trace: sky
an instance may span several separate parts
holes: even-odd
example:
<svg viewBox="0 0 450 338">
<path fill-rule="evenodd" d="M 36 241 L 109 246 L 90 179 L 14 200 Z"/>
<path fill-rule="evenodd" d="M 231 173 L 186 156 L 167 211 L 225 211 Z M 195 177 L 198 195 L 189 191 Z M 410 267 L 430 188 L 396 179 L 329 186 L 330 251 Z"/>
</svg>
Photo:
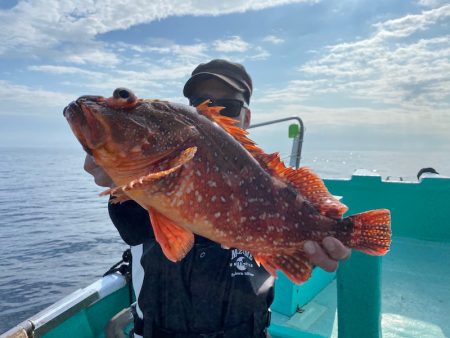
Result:
<svg viewBox="0 0 450 338">
<path fill-rule="evenodd" d="M 384 0 L 298 0 L 222 1 L 192 0 L 154 1 L 68 0 L 0 0 L 0 146 L 5 147 L 79 147 L 62 115 L 63 107 L 83 94 L 110 96 L 116 87 L 129 87 L 141 98 L 155 98 L 187 103 L 181 91 L 192 70 L 199 64 L 215 58 L 223 58 L 243 63 L 253 78 L 254 92 L 251 103 L 253 123 L 295 115 L 302 117 L 306 127 L 305 144 L 309 149 L 387 150 L 450 151 L 450 6 L 447 1 L 431 0 L 402 1 Z M 268 128 L 264 133 L 266 141 L 274 141 L 287 136 L 287 125 Z"/>
</svg>

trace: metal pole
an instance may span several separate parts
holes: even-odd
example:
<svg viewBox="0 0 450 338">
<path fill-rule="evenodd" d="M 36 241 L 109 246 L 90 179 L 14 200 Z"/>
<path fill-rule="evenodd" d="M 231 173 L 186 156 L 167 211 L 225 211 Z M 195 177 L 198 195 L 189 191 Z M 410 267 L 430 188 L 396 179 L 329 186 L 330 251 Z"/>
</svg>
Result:
<svg viewBox="0 0 450 338">
<path fill-rule="evenodd" d="M 295 120 L 299 123 L 300 127 L 300 132 L 298 136 L 294 138 L 292 148 L 290 159 L 290 164 L 288 165 L 298 168 L 300 164 L 302 147 L 304 134 L 305 131 L 303 122 L 300 117 L 296 116 L 291 117 L 283 118 L 264 122 L 251 125 L 248 129 L 256 128 L 259 127 L 273 124 L 287 121 L 291 120 Z"/>
</svg>

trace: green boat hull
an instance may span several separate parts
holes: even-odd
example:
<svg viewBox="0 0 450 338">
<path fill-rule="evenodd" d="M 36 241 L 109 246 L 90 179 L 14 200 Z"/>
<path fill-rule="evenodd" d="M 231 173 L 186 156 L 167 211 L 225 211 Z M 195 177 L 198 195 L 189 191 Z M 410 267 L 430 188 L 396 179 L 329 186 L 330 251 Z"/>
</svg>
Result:
<svg viewBox="0 0 450 338">
<path fill-rule="evenodd" d="M 428 178 L 420 182 L 384 181 L 378 176 L 354 175 L 350 180 L 328 179 L 324 182 L 334 195 L 343 196 L 343 201 L 349 208 L 348 214 L 379 208 L 391 209 L 393 234 L 392 251 L 385 257 L 372 257 L 355 251 L 349 260 L 341 264 L 337 273 L 328 273 L 316 267 L 311 279 L 303 285 L 293 285 L 281 272 L 276 284 L 276 297 L 272 307 L 273 319 L 269 331 L 273 337 L 381 337 L 383 332 L 389 336 L 396 336 L 401 325 L 401 337 L 417 336 L 444 337 L 450 333 L 450 324 L 436 317 L 407 318 L 402 307 L 410 306 L 414 312 L 414 297 L 423 299 L 425 305 L 430 302 L 443 313 L 450 308 L 450 292 L 439 291 L 441 286 L 450 285 L 450 270 L 448 262 L 450 258 L 450 179 L 440 178 Z M 124 278 L 117 274 L 105 278 L 67 297 L 5 333 L 2 337 L 53 337 L 78 338 L 105 337 L 106 328 L 111 328 L 113 316 L 130 306 L 129 290 Z M 399 301 L 397 309 L 388 303 L 389 313 L 384 313 L 382 300 L 396 297 L 383 298 L 383 290 L 387 289 L 395 295 L 396 284 L 413 290 L 396 290 L 407 295 L 403 301 Z M 397 276 L 397 271 L 404 269 L 409 274 L 416 273 L 414 265 L 420 263 L 415 279 L 403 280 L 401 275 Z M 433 285 L 436 291 L 430 290 L 428 294 L 414 293 L 414 284 L 422 286 Z M 123 337 L 127 334 L 131 324 L 126 324 L 122 326 Z M 397 318 L 400 322 L 389 323 L 384 318 Z M 388 271 L 384 270 L 383 265 L 389 266 Z M 425 269 L 424 277 L 419 273 Z M 381 287 L 384 280 L 385 288 Z"/>
</svg>

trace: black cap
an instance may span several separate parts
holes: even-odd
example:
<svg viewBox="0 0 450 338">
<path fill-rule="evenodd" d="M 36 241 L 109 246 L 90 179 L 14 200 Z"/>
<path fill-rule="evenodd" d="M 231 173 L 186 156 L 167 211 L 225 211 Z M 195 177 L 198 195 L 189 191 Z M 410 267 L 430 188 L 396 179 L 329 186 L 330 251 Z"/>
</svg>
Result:
<svg viewBox="0 0 450 338">
<path fill-rule="evenodd" d="M 245 69 L 243 65 L 225 60 L 221 59 L 215 59 L 209 62 L 201 64 L 194 69 L 190 78 L 186 83 L 183 90 L 184 97 L 190 98 L 194 89 L 196 84 L 203 79 L 211 78 L 217 78 L 238 91 L 244 94 L 245 101 L 249 104 L 252 91 L 252 81 L 250 76 Z"/>
</svg>

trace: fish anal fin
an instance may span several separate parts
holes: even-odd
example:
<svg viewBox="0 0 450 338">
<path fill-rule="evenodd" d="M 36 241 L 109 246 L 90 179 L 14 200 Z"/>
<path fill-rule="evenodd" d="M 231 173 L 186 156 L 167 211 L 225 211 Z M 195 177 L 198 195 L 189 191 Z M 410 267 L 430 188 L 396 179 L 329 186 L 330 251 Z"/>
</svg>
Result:
<svg viewBox="0 0 450 338">
<path fill-rule="evenodd" d="M 179 261 L 184 258 L 194 245 L 194 236 L 192 232 L 181 227 L 154 209 L 149 210 L 150 219 L 154 232 L 156 240 L 160 245 L 164 254 L 170 261 L 175 262 Z"/>
<path fill-rule="evenodd" d="M 109 194 L 113 195 L 117 195 L 121 192 L 125 192 L 130 190 L 137 189 L 144 187 L 145 185 L 152 184 L 156 181 L 163 178 L 172 173 L 180 169 L 183 165 L 191 160 L 194 156 L 197 150 L 197 147 L 190 147 L 181 152 L 179 155 L 172 160 L 168 169 L 161 171 L 152 173 L 133 180 L 126 184 L 121 186 L 103 191 L 99 196 L 104 196 Z"/>
<path fill-rule="evenodd" d="M 292 253 L 271 254 L 258 254 L 255 256 L 255 260 L 261 263 L 266 270 L 273 276 L 276 277 L 276 270 L 280 270 L 293 282 L 297 284 L 303 283 L 310 278 L 312 270 L 312 265 L 302 251 L 296 251 Z"/>
<path fill-rule="evenodd" d="M 365 253 L 368 254 L 378 256 L 386 254 L 389 250 L 391 242 L 391 222 L 390 211 L 386 209 L 377 209 L 350 216 L 342 221 L 345 222 L 350 222 L 353 226 L 348 243 L 343 242 L 350 247 Z M 339 225 L 337 225 L 336 232 L 339 233 Z"/>
</svg>

